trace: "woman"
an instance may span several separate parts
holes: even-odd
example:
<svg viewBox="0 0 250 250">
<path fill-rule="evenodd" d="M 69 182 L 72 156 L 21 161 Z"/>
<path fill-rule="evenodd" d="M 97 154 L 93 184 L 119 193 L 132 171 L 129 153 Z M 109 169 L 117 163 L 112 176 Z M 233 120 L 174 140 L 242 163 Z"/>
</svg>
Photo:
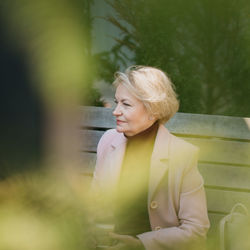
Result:
<svg viewBox="0 0 250 250">
<path fill-rule="evenodd" d="M 178 110 L 179 104 L 171 82 L 167 76 L 160 70 L 152 67 L 135 66 L 127 69 L 125 73 L 116 73 L 114 84 L 116 88 L 115 100 L 117 104 L 113 114 L 116 119 L 116 129 L 111 129 L 104 133 L 98 145 L 97 152 L 97 162 L 94 177 L 94 184 L 105 196 L 106 205 L 112 213 L 115 226 L 115 233 L 109 235 L 116 240 L 116 244 L 108 249 L 145 249 L 150 250 L 171 249 L 201 249 L 209 226 L 203 180 L 197 169 L 197 162 L 198 148 L 169 133 L 163 124 L 169 120 Z"/>
</svg>

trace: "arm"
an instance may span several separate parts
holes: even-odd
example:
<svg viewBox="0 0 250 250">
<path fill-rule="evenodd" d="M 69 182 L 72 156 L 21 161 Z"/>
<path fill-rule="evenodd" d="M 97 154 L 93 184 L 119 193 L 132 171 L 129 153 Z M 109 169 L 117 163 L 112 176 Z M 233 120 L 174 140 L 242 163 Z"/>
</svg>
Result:
<svg viewBox="0 0 250 250">
<path fill-rule="evenodd" d="M 111 139 L 111 130 L 105 132 L 99 141 L 97 147 L 96 163 L 91 184 L 88 200 L 89 211 L 88 218 L 89 225 L 86 229 L 88 233 L 87 241 L 87 245 L 89 249 L 95 249 L 98 244 L 98 230 L 96 226 L 96 223 L 105 223 L 109 215 L 107 211 L 110 210 L 105 201 L 101 186 L 101 182 L 103 174 L 103 171 L 105 171 L 105 157 L 107 146 Z"/>
<path fill-rule="evenodd" d="M 98 144 L 97 149 L 97 156 L 95 168 L 91 185 L 91 198 L 93 206 L 93 210 L 92 212 L 96 214 L 96 217 L 100 219 L 102 217 L 108 217 L 108 214 L 110 214 L 110 201 L 108 200 L 109 196 L 109 193 L 106 193 L 103 185 L 103 181 L 108 172 L 107 169 L 107 164 L 106 159 L 108 152 L 109 147 L 110 149 L 110 144 L 113 138 L 114 133 L 113 129 L 105 132 L 101 138 Z"/>
<path fill-rule="evenodd" d="M 189 150 L 189 157 L 182 157 L 185 159 L 191 159 L 183 170 L 180 190 L 179 203 L 178 216 L 180 224 L 178 227 L 163 228 L 159 230 L 144 233 L 137 236 L 142 242 L 147 250 L 169 249 L 174 250 L 187 250 L 189 245 L 192 250 L 196 250 L 194 246 L 199 242 L 203 242 L 206 236 L 206 233 L 209 227 L 209 223 L 207 215 L 206 199 L 203 184 L 203 180 L 197 168 L 197 152 L 191 152 L 192 158 Z M 199 244 L 197 250 L 202 249 L 201 245 Z"/>
<path fill-rule="evenodd" d="M 98 187 L 101 177 L 102 179 L 102 171 L 105 171 L 105 157 L 107 153 L 107 149 L 112 139 L 113 135 L 113 129 L 105 132 L 99 141 L 97 147 L 97 152 L 96 163 L 94 172 L 93 176 L 92 185 L 93 189 L 97 184 Z"/>
</svg>

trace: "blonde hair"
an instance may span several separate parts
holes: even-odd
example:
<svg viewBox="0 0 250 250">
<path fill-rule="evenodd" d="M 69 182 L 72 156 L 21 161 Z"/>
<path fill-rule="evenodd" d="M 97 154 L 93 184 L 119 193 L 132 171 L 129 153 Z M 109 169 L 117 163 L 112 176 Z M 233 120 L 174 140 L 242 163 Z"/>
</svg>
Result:
<svg viewBox="0 0 250 250">
<path fill-rule="evenodd" d="M 116 88 L 120 84 L 124 85 L 138 100 L 142 101 L 150 115 L 153 115 L 160 123 L 164 123 L 168 121 L 178 110 L 179 106 L 179 102 L 176 95 L 174 86 L 171 81 L 164 72 L 158 69 L 153 67 L 143 66 L 131 66 L 124 73 L 120 72 L 115 72 L 115 80 L 113 84 Z"/>
</svg>

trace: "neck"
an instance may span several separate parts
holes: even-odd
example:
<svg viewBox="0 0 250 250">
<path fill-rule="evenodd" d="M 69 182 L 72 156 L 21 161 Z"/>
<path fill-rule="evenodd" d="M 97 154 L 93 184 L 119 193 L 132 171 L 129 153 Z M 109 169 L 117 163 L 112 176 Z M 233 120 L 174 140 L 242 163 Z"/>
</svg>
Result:
<svg viewBox="0 0 250 250">
<path fill-rule="evenodd" d="M 124 136 L 128 139 L 136 138 L 140 138 L 145 136 L 149 134 L 153 131 L 158 129 L 159 125 L 159 122 L 157 121 L 155 122 L 151 125 L 151 126 L 140 132 L 132 136 L 131 136 L 124 134 Z"/>
</svg>

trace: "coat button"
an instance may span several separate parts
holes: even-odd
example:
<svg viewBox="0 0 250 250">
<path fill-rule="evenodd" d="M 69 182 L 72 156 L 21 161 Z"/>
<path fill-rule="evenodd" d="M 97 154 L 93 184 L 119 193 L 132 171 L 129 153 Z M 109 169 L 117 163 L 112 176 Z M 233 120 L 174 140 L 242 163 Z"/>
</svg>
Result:
<svg viewBox="0 0 250 250">
<path fill-rule="evenodd" d="M 161 227 L 159 226 L 157 226 L 153 229 L 156 231 L 161 229 Z"/>
<path fill-rule="evenodd" d="M 152 209 L 156 209 L 158 207 L 158 203 L 156 201 L 152 201 L 150 205 L 150 206 Z"/>
</svg>

